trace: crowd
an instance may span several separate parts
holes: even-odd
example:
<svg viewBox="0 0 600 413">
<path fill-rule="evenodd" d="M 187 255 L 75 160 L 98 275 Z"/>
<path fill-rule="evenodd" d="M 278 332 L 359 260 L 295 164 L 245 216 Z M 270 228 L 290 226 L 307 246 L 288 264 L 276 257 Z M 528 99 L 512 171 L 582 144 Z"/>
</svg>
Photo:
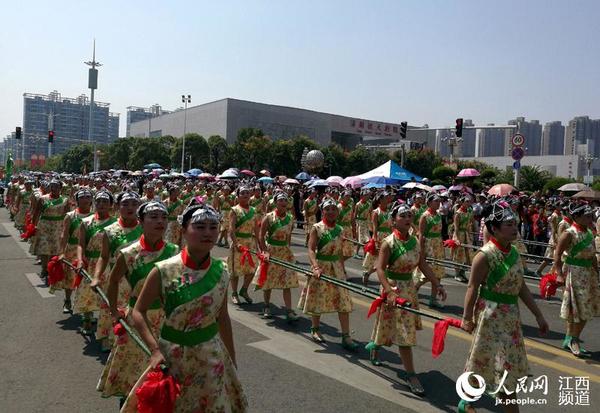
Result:
<svg viewBox="0 0 600 413">
<path fill-rule="evenodd" d="M 515 388 L 517 379 L 529 373 L 520 321 L 519 300 L 535 315 L 542 335 L 549 327 L 523 280 L 524 274 L 541 277 L 547 267 L 555 276 L 555 285 L 564 286 L 560 315 L 566 325 L 563 347 L 577 357 L 590 356 L 581 344 L 581 335 L 587 321 L 600 314 L 597 253 L 600 242 L 596 226 L 600 223 L 595 204 L 558 196 L 525 195 L 514 191 L 498 196 L 473 192 L 466 182 L 459 191 L 392 188 L 348 188 L 331 186 L 317 179 L 310 184 L 285 184 L 275 179 L 266 186 L 252 178 L 211 181 L 185 178 L 164 179 L 154 176 L 105 175 L 85 176 L 22 173 L 11 180 L 6 193 L 6 207 L 42 266 L 41 276 L 53 291 L 64 290 L 63 312 L 81 315 L 81 334 L 95 336 L 103 351 L 111 352 L 96 389 L 105 397 L 119 397 L 122 412 L 140 411 L 140 391 L 150 374 L 164 364 L 181 387 L 173 410 L 179 412 L 246 412 L 247 400 L 237 376 L 234 337 L 226 303 L 240 305 L 263 299 L 262 318 L 272 318 L 271 290 L 282 290 L 286 321 L 296 323 L 300 312 L 311 319 L 310 337 L 319 344 L 326 341 L 319 328 L 322 314 L 338 313 L 343 348 L 354 353 L 360 345 L 351 337 L 350 314 L 354 308 L 349 290 L 327 280 L 347 280 L 345 262 L 364 249 L 362 282 L 366 287 L 376 277 L 383 302 L 377 310 L 370 342 L 366 345 L 372 365 L 380 365 L 378 353 L 382 346 L 398 346 L 407 385 L 415 395 L 426 396 L 417 375 L 412 349 L 416 344 L 416 332 L 422 328 L 420 315 L 397 307 L 398 299 L 419 310 L 418 291 L 427 282 L 432 284 L 429 307 L 443 307 L 447 296 L 443 284 L 448 262 L 456 264 L 455 279 L 468 284 L 460 327 L 474 336 L 464 370 L 480 374 L 493 389 L 506 369 L 505 389 Z M 292 303 L 292 289 L 300 288 L 290 236 L 295 227 L 303 229 L 312 273 L 301 290 L 298 305 Z M 121 319 L 132 325 L 152 353 L 148 356 L 116 327 Z M 215 244 L 230 248 L 226 263 L 211 256 Z M 528 255 L 547 257 L 534 272 L 525 263 Z M 59 278 L 55 273 L 56 257 L 70 263 Z M 464 399 L 458 407 L 463 411 L 475 411 Z M 106 292 L 108 304 L 98 299 L 97 290 Z M 83 269 L 92 277 L 91 283 L 81 281 Z M 506 411 L 516 411 L 517 405 L 506 404 Z M 508 399 L 516 397 L 508 391 L 499 396 Z"/>
</svg>

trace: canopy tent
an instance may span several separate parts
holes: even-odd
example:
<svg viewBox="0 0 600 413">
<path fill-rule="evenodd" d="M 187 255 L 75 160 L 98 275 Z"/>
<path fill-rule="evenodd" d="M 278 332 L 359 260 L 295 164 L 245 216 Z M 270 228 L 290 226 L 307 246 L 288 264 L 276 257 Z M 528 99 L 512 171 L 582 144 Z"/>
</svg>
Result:
<svg viewBox="0 0 600 413">
<path fill-rule="evenodd" d="M 383 177 L 386 184 L 396 184 L 410 181 L 414 179 L 417 182 L 421 182 L 423 178 L 408 171 L 393 161 L 390 160 L 374 169 L 358 176 L 360 178 L 368 182 L 373 182 L 368 179 Z"/>
</svg>

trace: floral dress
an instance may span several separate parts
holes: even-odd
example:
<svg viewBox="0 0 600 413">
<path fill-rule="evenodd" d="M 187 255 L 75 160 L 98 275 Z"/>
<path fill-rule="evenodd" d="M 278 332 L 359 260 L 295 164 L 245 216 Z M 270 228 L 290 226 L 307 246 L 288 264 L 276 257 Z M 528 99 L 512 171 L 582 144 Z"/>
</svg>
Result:
<svg viewBox="0 0 600 413">
<path fill-rule="evenodd" d="M 67 198 L 60 196 L 52 199 L 49 195 L 41 200 L 41 214 L 37 225 L 35 246 L 34 250 L 36 255 L 49 256 L 60 255 L 60 240 L 62 229 L 63 221 L 69 207 Z"/>
<path fill-rule="evenodd" d="M 354 253 L 354 244 L 347 239 L 353 239 L 352 220 L 352 205 L 353 204 L 349 203 L 345 205 L 342 201 L 338 204 L 339 214 L 337 219 L 337 223 L 343 227 L 342 238 L 342 253 L 343 257 L 352 257 Z"/>
<path fill-rule="evenodd" d="M 284 218 L 279 218 L 276 211 L 266 214 L 267 219 L 265 223 L 267 227 L 266 241 L 267 249 L 271 257 L 294 264 L 295 258 L 288 241 L 290 234 L 292 233 L 294 222 L 292 215 L 288 212 Z M 299 285 L 296 272 L 278 265 L 268 263 L 267 278 L 264 283 L 260 288 L 264 290 L 278 289 L 297 288 Z M 254 283 L 259 285 L 261 266 L 259 266 L 256 271 Z"/>
<path fill-rule="evenodd" d="M 254 237 L 257 222 L 254 208 L 251 207 L 247 210 L 238 205 L 232 208 L 232 212 L 236 214 L 236 223 L 235 234 L 239 246 L 251 249 L 255 249 L 256 245 L 256 241 Z M 239 251 L 232 247 L 227 261 L 229 268 L 231 272 L 230 276 L 233 278 L 242 277 L 249 275 L 254 275 L 255 269 L 254 261 L 252 258 L 252 264 L 249 256 L 245 256 Z"/>
<path fill-rule="evenodd" d="M 475 324 L 472 343 L 464 371 L 470 371 L 483 377 L 487 386 L 488 391 L 495 392 L 501 384 L 504 372 L 508 373 L 503 385 L 511 392 L 515 391 L 518 379 L 530 374 L 523 337 L 518 302 L 518 296 L 523 284 L 523 268 L 520 262 L 519 253 L 515 246 L 511 246 L 508 252 L 503 251 L 491 240 L 482 247 L 479 253 L 484 254 L 490 269 L 479 290 L 479 297 L 476 303 L 473 320 Z"/>
<path fill-rule="evenodd" d="M 166 230 L 163 238 L 165 241 L 170 242 L 177 245 L 181 245 L 182 239 L 182 229 L 181 225 L 178 221 L 178 216 L 182 213 L 185 208 L 185 204 L 183 200 L 179 199 L 176 201 L 172 201 L 168 199 L 164 202 L 167 207 L 168 214 L 167 218 L 168 222 Z"/>
<path fill-rule="evenodd" d="M 594 237 L 591 230 L 585 230 L 574 223 L 566 231 L 571 234 L 573 240 L 571 249 L 563 254 L 563 271 L 565 275 L 565 286 L 563 294 L 560 316 L 567 321 L 576 323 L 589 320 L 600 315 L 600 292 L 597 271 L 594 267 L 595 253 Z"/>
<path fill-rule="evenodd" d="M 371 201 L 362 201 L 362 200 L 356 203 L 356 210 L 355 217 L 357 229 L 357 241 L 364 244 L 368 242 L 370 238 L 370 228 L 369 217 L 371 212 L 372 206 Z"/>
<path fill-rule="evenodd" d="M 473 244 L 470 231 L 472 226 L 473 218 L 471 211 L 460 208 L 455 212 L 458 217 L 458 227 L 456 230 L 456 240 L 461 244 Z M 469 247 L 459 247 L 454 250 L 453 256 L 453 260 L 458 263 L 465 264 L 471 264 L 471 255 Z"/>
<path fill-rule="evenodd" d="M 225 231 L 229 230 L 230 211 L 232 210 L 232 206 L 234 203 L 234 199 L 235 199 L 233 195 L 220 195 L 219 200 L 220 212 L 222 216 L 220 231 Z"/>
<path fill-rule="evenodd" d="M 67 213 L 69 225 L 67 236 L 68 236 L 63 254 L 65 259 L 70 262 L 77 260 L 77 248 L 79 244 L 79 232 L 83 219 L 89 217 L 93 213 L 81 214 L 78 209 L 77 209 Z M 61 289 L 71 289 L 76 275 L 74 270 L 67 266 L 66 265 L 64 270 L 65 274 L 65 278 L 54 285 L 53 288 L 58 290 Z"/>
<path fill-rule="evenodd" d="M 228 352 L 219 334 L 218 316 L 227 294 L 229 276 L 223 261 L 211 258 L 209 268 L 198 268 L 190 262 L 185 248 L 182 253 L 156 264 L 161 276 L 162 299 L 166 317 L 160 332 L 159 346 L 169 369 L 169 374 L 173 375 L 181 386 L 181 393 L 176 400 L 174 413 L 200 412 L 207 413 L 242 413 L 247 411 L 247 403 L 235 368 Z M 120 412 L 137 412 L 137 400 L 134 387 Z M 149 369 L 141 377 L 136 386 L 141 385 Z"/>
<path fill-rule="evenodd" d="M 26 213 L 30 210 L 30 205 L 31 201 L 32 191 L 27 191 L 24 189 L 19 192 L 18 197 L 19 201 L 19 209 L 14 216 L 15 226 L 20 229 L 24 227 Z"/>
<path fill-rule="evenodd" d="M 374 267 L 376 263 L 380 246 L 382 239 L 388 235 L 392 232 L 392 226 L 389 211 L 385 211 L 378 207 L 374 212 L 376 213 L 378 226 L 377 231 L 376 253 L 372 253 L 370 252 L 366 253 L 362 266 L 365 271 L 371 271 Z"/>
<path fill-rule="evenodd" d="M 99 286 L 103 291 L 107 290 L 110 273 L 116 261 L 118 252 L 137 241 L 142 234 L 142 228 L 139 224 L 134 227 L 124 227 L 120 218 L 118 221 L 106 227 L 105 232 L 108 238 L 109 244 L 109 254 L 110 260 L 105 272 L 101 276 Z M 114 336 L 112 328 L 112 320 L 109 307 L 105 303 L 101 302 L 96 335 L 98 341 L 108 337 L 111 342 Z M 128 301 L 131 290 L 130 286 L 125 277 L 120 280 L 118 291 L 117 307 L 124 310 L 127 306 Z"/>
<path fill-rule="evenodd" d="M 422 216 L 426 221 L 425 233 L 421 235 L 425 238 L 424 247 L 424 253 L 426 257 L 430 257 L 439 260 L 444 260 L 445 257 L 443 244 L 441 236 L 442 224 L 440 215 L 427 209 Z M 431 267 L 437 279 L 440 280 L 444 278 L 445 272 L 444 267 L 435 263 Z M 425 281 L 426 277 L 418 268 L 415 273 L 419 278 L 420 281 Z"/>
<path fill-rule="evenodd" d="M 90 276 L 93 276 L 93 272 L 101 254 L 104 233 L 104 229 L 108 226 L 116 222 L 116 218 L 110 216 L 103 220 L 99 220 L 97 214 L 83 219 L 81 225 L 85 234 L 84 268 L 88 272 Z M 97 295 L 90 287 L 90 283 L 86 281 L 82 281 L 76 289 L 74 293 L 73 304 L 73 310 L 75 314 L 84 313 L 100 310 L 100 301 Z"/>
<path fill-rule="evenodd" d="M 348 290 L 318 279 L 314 277 L 310 277 L 301 294 L 298 306 L 305 314 L 314 315 L 319 315 L 324 313 L 339 312 L 352 312 L 352 301 Z M 342 251 L 342 241 L 341 239 L 342 227 L 337 225 L 332 228 L 328 226 L 323 222 L 319 222 L 313 226 L 317 232 L 318 242 L 316 256 L 319 266 L 323 269 L 322 274 L 335 278 L 344 280 L 345 276 L 341 253 Z"/>
<path fill-rule="evenodd" d="M 305 223 L 304 225 L 305 233 L 308 237 L 312 229 L 312 227 L 317 223 L 317 213 L 318 207 L 316 198 L 312 198 L 308 197 L 304 202 L 303 207 L 303 211 Z"/>
<path fill-rule="evenodd" d="M 121 397 L 126 397 L 148 365 L 149 358 L 127 333 L 117 338 L 105 366 L 96 389 L 102 393 L 102 397 L 116 396 Z M 141 240 L 121 250 L 126 264 L 126 272 L 125 277 L 132 291 L 127 311 L 126 322 L 132 327 L 131 309 L 135 306 L 136 299 L 142 290 L 145 279 L 156 263 L 167 259 L 179 253 L 179 247 L 171 243 L 163 243 L 155 252 L 143 247 L 146 245 Z M 157 300 L 146 313 L 151 333 L 157 338 L 164 319 L 164 313 L 161 302 Z"/>
<path fill-rule="evenodd" d="M 558 228 L 561 220 L 561 216 L 558 212 L 553 212 L 549 218 L 548 221 L 550 231 L 549 244 L 546 250 L 545 257 L 554 258 L 555 248 L 558 242 Z"/>
<path fill-rule="evenodd" d="M 249 203 L 251 207 L 255 208 L 255 214 L 257 218 L 257 221 L 259 225 L 264 217 L 265 213 L 263 205 L 263 199 L 261 196 L 257 197 L 253 195 L 250 199 Z"/>
<path fill-rule="evenodd" d="M 418 241 L 413 235 L 406 240 L 401 240 L 399 234 L 395 233 L 383 239 L 382 244 L 388 245 L 391 252 L 387 268 L 385 272 L 391 287 L 395 288 L 398 297 L 409 300 L 412 309 L 419 309 L 418 295 L 413 280 L 412 275 L 419 262 L 420 254 L 420 249 Z M 375 325 L 370 339 L 377 345 L 389 346 L 393 345 L 404 346 L 416 346 L 416 331 L 422 329 L 421 319 L 419 315 L 394 307 L 384 304 L 378 310 Z"/>
</svg>

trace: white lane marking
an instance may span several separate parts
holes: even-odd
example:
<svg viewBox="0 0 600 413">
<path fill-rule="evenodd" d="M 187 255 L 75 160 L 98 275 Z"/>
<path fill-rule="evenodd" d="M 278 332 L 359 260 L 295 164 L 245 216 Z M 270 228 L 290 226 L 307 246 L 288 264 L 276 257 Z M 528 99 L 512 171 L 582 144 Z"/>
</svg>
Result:
<svg viewBox="0 0 600 413">
<path fill-rule="evenodd" d="M 267 325 L 253 314 L 244 311 L 230 305 L 229 313 L 232 319 L 268 338 L 269 339 L 247 344 L 250 346 L 328 377 L 380 398 L 422 413 L 438 411 L 428 403 L 416 400 L 406 386 L 399 390 L 393 387 L 399 382 L 403 387 L 403 382 L 390 378 L 384 378 L 374 374 L 368 360 L 359 360 L 357 364 L 349 361 L 342 356 L 332 353 L 322 352 L 317 353 L 322 347 L 297 334 L 281 331 Z M 338 346 L 338 343 L 330 343 L 329 346 Z"/>
<path fill-rule="evenodd" d="M 46 287 L 43 281 L 39 277 L 36 273 L 26 273 L 25 275 L 26 277 L 34 288 L 40 295 L 43 298 L 51 298 L 56 297 L 55 295 L 50 293 L 48 287 Z"/>
</svg>

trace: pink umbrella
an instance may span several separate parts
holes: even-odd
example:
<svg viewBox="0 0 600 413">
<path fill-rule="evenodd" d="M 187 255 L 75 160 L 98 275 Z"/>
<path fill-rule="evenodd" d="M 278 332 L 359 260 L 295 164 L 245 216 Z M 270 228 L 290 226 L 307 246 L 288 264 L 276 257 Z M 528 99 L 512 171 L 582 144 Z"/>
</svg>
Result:
<svg viewBox="0 0 600 413">
<path fill-rule="evenodd" d="M 353 188 L 358 188 L 362 186 L 363 181 L 360 177 L 356 176 L 352 176 L 346 178 L 341 182 L 342 186 L 346 187 L 349 186 Z"/>
<path fill-rule="evenodd" d="M 465 168 L 467 169 L 463 169 L 458 173 L 457 177 L 465 178 L 468 177 L 476 177 L 480 176 L 480 174 L 476 169 L 472 168 Z"/>
<path fill-rule="evenodd" d="M 488 194 L 492 195 L 501 196 L 505 196 L 511 194 L 514 190 L 515 192 L 515 188 L 509 184 L 498 184 L 493 186 L 488 190 Z"/>
<path fill-rule="evenodd" d="M 454 185 L 448 188 L 448 191 L 459 191 L 472 193 L 472 189 L 462 184 L 457 184 L 459 185 Z"/>
<path fill-rule="evenodd" d="M 199 175 L 198 176 L 199 179 L 212 180 L 214 179 L 214 176 L 212 174 L 208 173 L 204 172 L 206 173 L 202 173 Z"/>
<path fill-rule="evenodd" d="M 245 175 L 247 176 L 251 176 L 251 177 L 255 176 L 255 173 L 249 170 L 245 169 L 243 170 L 241 170 L 240 173 Z"/>
<path fill-rule="evenodd" d="M 343 178 L 339 176 L 331 176 L 326 179 L 326 180 L 330 185 L 335 186 L 341 186 L 343 181 Z"/>
<path fill-rule="evenodd" d="M 259 172 L 259 173 L 264 176 L 271 177 L 271 173 L 268 171 L 264 169 Z"/>
<path fill-rule="evenodd" d="M 432 188 L 433 191 L 438 192 L 445 191 L 448 189 L 443 185 L 434 185 Z"/>
<path fill-rule="evenodd" d="M 285 184 L 299 185 L 301 183 L 298 180 L 290 178 L 289 178 L 285 180 L 284 183 Z"/>
</svg>

